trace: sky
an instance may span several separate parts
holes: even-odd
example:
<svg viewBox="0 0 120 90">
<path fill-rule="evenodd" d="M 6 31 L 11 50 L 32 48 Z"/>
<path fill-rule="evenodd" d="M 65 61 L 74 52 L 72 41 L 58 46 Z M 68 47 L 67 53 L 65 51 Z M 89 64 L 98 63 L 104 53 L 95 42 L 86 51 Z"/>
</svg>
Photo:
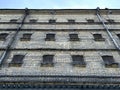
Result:
<svg viewBox="0 0 120 90">
<path fill-rule="evenodd" d="M 99 7 L 103 9 L 105 8 L 116 9 L 120 9 L 120 0 L 0 0 L 0 9 L 21 9 L 25 8 L 34 9 L 96 9 L 94 8 Z"/>
</svg>

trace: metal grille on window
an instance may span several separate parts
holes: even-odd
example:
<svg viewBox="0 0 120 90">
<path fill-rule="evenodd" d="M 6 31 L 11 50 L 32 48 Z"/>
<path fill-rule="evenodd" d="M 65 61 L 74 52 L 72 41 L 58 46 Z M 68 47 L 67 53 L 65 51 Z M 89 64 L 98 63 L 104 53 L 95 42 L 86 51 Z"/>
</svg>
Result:
<svg viewBox="0 0 120 90">
<path fill-rule="evenodd" d="M 86 64 L 82 55 L 72 55 L 72 62 L 73 60 L 72 65 L 75 66 L 82 67 L 86 67 Z"/>
<path fill-rule="evenodd" d="M 43 55 L 43 61 L 41 62 L 41 66 L 48 66 L 49 67 L 54 66 L 53 59 L 54 55 Z"/>
<path fill-rule="evenodd" d="M 71 41 L 79 41 L 79 39 L 78 34 L 69 34 L 70 40 Z"/>
<path fill-rule="evenodd" d="M 22 66 L 24 57 L 26 55 L 14 55 L 12 60 L 9 64 L 10 67 L 18 67 Z"/>
<path fill-rule="evenodd" d="M 111 68 L 116 68 L 120 65 L 119 64 L 115 62 L 113 56 L 111 56 L 105 55 L 107 56 L 102 56 L 102 58 L 105 64 L 105 67 L 109 67 L 108 68 L 110 67 Z"/>
<path fill-rule="evenodd" d="M 112 19 L 108 19 L 106 20 L 110 23 L 114 23 L 114 20 Z"/>
<path fill-rule="evenodd" d="M 104 41 L 105 40 L 102 36 L 101 34 L 93 34 L 95 42 L 96 41 Z"/>
<path fill-rule="evenodd" d="M 9 21 L 13 23 L 17 22 L 17 19 L 12 19 Z"/>
<path fill-rule="evenodd" d="M 55 41 L 55 34 L 46 34 L 45 42 L 46 41 Z"/>
<path fill-rule="evenodd" d="M 92 19 L 87 19 L 87 22 L 90 23 L 94 23 L 94 20 Z"/>
<path fill-rule="evenodd" d="M 29 22 L 32 23 L 36 23 L 38 21 L 35 19 L 30 19 Z"/>
<path fill-rule="evenodd" d="M 30 33 L 26 34 L 23 34 L 23 37 L 19 40 L 24 41 L 30 41 L 31 37 L 32 34 L 28 34 Z"/>
<path fill-rule="evenodd" d="M 75 20 L 71 19 L 69 20 L 68 21 L 69 24 L 74 24 L 75 22 Z"/>
<path fill-rule="evenodd" d="M 56 22 L 56 20 L 52 19 L 50 19 L 49 22 L 51 24 L 55 24 Z"/>
<path fill-rule="evenodd" d="M 0 39 L 1 41 L 5 41 L 7 36 L 8 36 L 8 33 L 1 33 L 0 35 Z"/>
</svg>

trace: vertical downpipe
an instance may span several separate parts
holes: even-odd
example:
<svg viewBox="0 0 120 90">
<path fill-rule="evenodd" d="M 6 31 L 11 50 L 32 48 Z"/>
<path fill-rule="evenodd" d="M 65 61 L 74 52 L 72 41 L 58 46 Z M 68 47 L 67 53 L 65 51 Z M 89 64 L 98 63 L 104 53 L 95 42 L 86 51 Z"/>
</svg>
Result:
<svg viewBox="0 0 120 90">
<path fill-rule="evenodd" d="M 18 34 L 18 33 L 21 29 L 27 16 L 29 13 L 27 8 L 26 7 L 24 16 L 20 24 L 16 30 L 15 34 L 13 36 L 7 46 L 5 50 L 2 54 L 0 58 L 0 69 L 3 63 L 4 63 L 7 56 L 9 56 L 10 51 L 11 47 L 13 44 Z"/>
<path fill-rule="evenodd" d="M 118 44 L 114 38 L 113 37 L 111 33 L 108 28 L 108 25 L 107 27 L 103 20 L 101 16 L 100 15 L 100 10 L 98 6 L 97 8 L 97 13 L 96 14 L 99 20 L 102 24 L 104 28 L 108 34 L 116 48 L 117 48 L 119 52 L 120 50 L 120 48 Z"/>
</svg>

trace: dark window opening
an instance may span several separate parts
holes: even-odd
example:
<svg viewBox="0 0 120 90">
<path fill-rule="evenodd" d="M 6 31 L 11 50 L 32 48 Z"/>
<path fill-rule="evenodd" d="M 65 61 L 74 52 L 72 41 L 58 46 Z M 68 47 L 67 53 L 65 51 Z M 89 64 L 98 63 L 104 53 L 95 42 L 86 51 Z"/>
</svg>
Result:
<svg viewBox="0 0 120 90">
<path fill-rule="evenodd" d="M 87 22 L 90 23 L 94 23 L 94 20 L 92 19 L 87 19 Z"/>
<path fill-rule="evenodd" d="M 55 41 L 55 34 L 46 34 L 45 42 L 46 41 Z"/>
<path fill-rule="evenodd" d="M 74 24 L 75 22 L 75 20 L 71 19 L 67 21 L 69 22 L 67 23 Z"/>
<path fill-rule="evenodd" d="M 69 34 L 70 40 L 71 41 L 79 41 L 79 39 L 78 34 Z"/>
<path fill-rule="evenodd" d="M 117 34 L 117 35 L 120 40 L 120 34 Z"/>
<path fill-rule="evenodd" d="M 15 67 L 19 67 L 22 66 L 24 57 L 26 55 L 14 55 L 12 60 L 9 64 L 9 66 Z"/>
<path fill-rule="evenodd" d="M 0 39 L 1 41 L 5 41 L 7 36 L 8 36 L 8 33 L 1 33 L 0 35 Z"/>
<path fill-rule="evenodd" d="M 114 23 L 114 20 L 112 19 L 108 19 L 106 20 L 110 23 Z"/>
<path fill-rule="evenodd" d="M 82 67 L 86 67 L 86 64 L 82 55 L 72 55 L 72 61 L 73 59 L 72 65 L 75 66 Z"/>
<path fill-rule="evenodd" d="M 32 34 L 23 34 L 23 37 L 19 40 L 24 41 L 30 41 L 31 37 Z"/>
<path fill-rule="evenodd" d="M 32 23 L 36 23 L 38 21 L 35 19 L 30 19 L 29 22 Z"/>
<path fill-rule="evenodd" d="M 119 64 L 115 62 L 113 56 L 111 56 L 105 55 L 107 56 L 102 56 L 102 58 L 105 64 L 105 67 L 109 67 L 108 68 L 110 67 L 113 68 L 111 67 L 116 68 L 120 65 Z"/>
<path fill-rule="evenodd" d="M 13 23 L 17 22 L 17 19 L 11 19 L 10 22 L 14 22 Z"/>
<path fill-rule="evenodd" d="M 95 42 L 96 41 L 104 41 L 105 40 L 102 36 L 101 34 L 93 34 Z"/>
<path fill-rule="evenodd" d="M 46 66 L 50 67 L 54 66 L 53 59 L 54 55 L 44 55 L 43 57 L 43 61 L 41 62 L 41 66 Z"/>
<path fill-rule="evenodd" d="M 51 19 L 50 18 L 49 23 L 53 24 L 57 22 L 55 21 L 57 20 Z"/>
</svg>

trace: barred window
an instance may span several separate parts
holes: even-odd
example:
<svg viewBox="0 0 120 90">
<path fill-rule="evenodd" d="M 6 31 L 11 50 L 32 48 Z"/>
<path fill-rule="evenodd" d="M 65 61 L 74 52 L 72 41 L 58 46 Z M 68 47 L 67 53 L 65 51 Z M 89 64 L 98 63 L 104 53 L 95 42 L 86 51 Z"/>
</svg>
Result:
<svg viewBox="0 0 120 90">
<path fill-rule="evenodd" d="M 114 23 L 114 20 L 112 19 L 108 19 L 106 20 L 110 23 Z"/>
<path fill-rule="evenodd" d="M 32 23 L 36 23 L 38 21 L 35 19 L 30 19 L 29 22 Z"/>
<path fill-rule="evenodd" d="M 102 58 L 104 62 L 106 67 L 118 67 L 118 63 L 115 62 L 113 56 L 105 55 L 106 56 L 102 56 Z"/>
<path fill-rule="evenodd" d="M 9 64 L 9 66 L 15 67 L 19 67 L 22 66 L 24 57 L 26 55 L 14 55 L 12 60 Z"/>
<path fill-rule="evenodd" d="M 95 42 L 96 41 L 104 41 L 105 40 L 102 36 L 101 34 L 93 34 Z"/>
<path fill-rule="evenodd" d="M 50 19 L 49 22 L 51 24 L 56 23 L 56 20 L 54 19 Z"/>
<path fill-rule="evenodd" d="M 84 60 L 83 55 L 72 55 L 72 62 L 73 60 L 72 64 L 73 66 L 84 67 L 86 66 L 86 64 Z"/>
<path fill-rule="evenodd" d="M 78 34 L 69 34 L 70 40 L 71 41 L 79 41 L 79 39 Z"/>
<path fill-rule="evenodd" d="M 41 64 L 41 66 L 49 66 L 47 67 L 52 66 L 54 65 L 53 60 L 54 55 L 43 55 L 43 60 Z"/>
<path fill-rule="evenodd" d="M 69 18 L 68 23 L 73 24 L 75 23 L 75 20 L 71 19 L 70 20 Z"/>
<path fill-rule="evenodd" d="M 46 41 L 55 41 L 55 34 L 46 34 L 45 42 Z"/>
<path fill-rule="evenodd" d="M 17 19 L 12 19 L 9 21 L 14 23 L 18 21 Z"/>
<path fill-rule="evenodd" d="M 87 19 L 87 22 L 90 23 L 94 23 L 94 20 L 92 19 Z"/>
<path fill-rule="evenodd" d="M 31 37 L 32 34 L 28 33 L 22 35 L 24 36 L 19 40 L 24 41 L 30 41 Z"/>
<path fill-rule="evenodd" d="M 7 36 L 8 36 L 8 33 L 1 33 L 0 35 L 0 39 L 1 41 L 5 41 Z"/>
</svg>

